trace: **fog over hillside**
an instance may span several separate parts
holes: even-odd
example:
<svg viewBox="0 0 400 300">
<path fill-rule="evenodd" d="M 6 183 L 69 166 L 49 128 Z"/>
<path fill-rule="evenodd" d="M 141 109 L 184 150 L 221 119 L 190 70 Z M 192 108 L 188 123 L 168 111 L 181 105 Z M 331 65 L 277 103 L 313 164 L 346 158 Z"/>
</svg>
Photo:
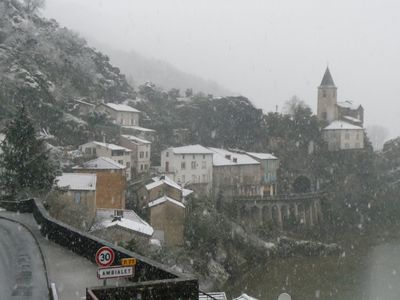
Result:
<svg viewBox="0 0 400 300">
<path fill-rule="evenodd" d="M 149 58 L 142 55 L 133 50 L 128 51 L 118 50 L 101 43 L 90 38 L 88 38 L 91 44 L 110 57 L 111 61 L 115 66 L 119 67 L 124 74 L 126 74 L 128 81 L 136 87 L 148 81 L 150 81 L 165 89 L 179 88 L 183 92 L 187 89 L 191 88 L 195 92 L 201 92 L 214 95 L 215 96 L 225 96 L 234 94 L 221 86 L 216 81 L 204 79 L 200 77 L 180 70 L 171 64 L 162 60 Z"/>
</svg>

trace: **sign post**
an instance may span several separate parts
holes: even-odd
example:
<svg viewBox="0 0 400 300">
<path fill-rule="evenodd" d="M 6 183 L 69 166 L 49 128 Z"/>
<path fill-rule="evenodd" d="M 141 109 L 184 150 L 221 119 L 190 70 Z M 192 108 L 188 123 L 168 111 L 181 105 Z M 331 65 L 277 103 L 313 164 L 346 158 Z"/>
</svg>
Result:
<svg viewBox="0 0 400 300">
<path fill-rule="evenodd" d="M 103 246 L 96 252 L 95 259 L 98 266 L 104 268 L 109 266 L 113 263 L 115 258 L 115 254 L 113 250 L 109 247 L 105 246 Z M 104 278 L 103 285 L 104 286 L 106 286 L 106 278 Z"/>
</svg>

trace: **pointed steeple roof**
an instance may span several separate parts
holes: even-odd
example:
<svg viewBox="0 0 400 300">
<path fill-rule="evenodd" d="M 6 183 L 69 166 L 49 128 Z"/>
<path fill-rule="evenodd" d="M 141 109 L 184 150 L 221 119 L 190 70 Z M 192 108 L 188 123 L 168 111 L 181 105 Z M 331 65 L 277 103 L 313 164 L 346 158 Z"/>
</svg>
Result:
<svg viewBox="0 0 400 300">
<path fill-rule="evenodd" d="M 321 82 L 320 86 L 336 87 L 331 75 L 330 70 L 329 72 L 329 67 L 327 67 L 325 73 Z"/>
</svg>

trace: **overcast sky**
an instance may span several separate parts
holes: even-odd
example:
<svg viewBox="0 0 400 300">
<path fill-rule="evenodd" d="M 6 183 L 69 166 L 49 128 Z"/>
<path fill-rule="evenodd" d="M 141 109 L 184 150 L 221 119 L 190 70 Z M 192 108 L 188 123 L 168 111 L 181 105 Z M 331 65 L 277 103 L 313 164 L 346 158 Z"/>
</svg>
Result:
<svg viewBox="0 0 400 300">
<path fill-rule="evenodd" d="M 316 110 L 317 90 L 328 62 L 334 80 L 338 88 L 338 100 L 354 100 L 365 107 L 365 125 L 378 124 L 390 128 L 391 136 L 400 135 L 400 3 L 395 0 L 275 0 L 121 0 L 48 0 L 44 15 L 55 19 L 63 25 L 117 49 L 134 50 L 148 57 L 165 60 L 182 70 L 215 81 L 230 90 L 248 97 L 255 105 L 265 111 L 275 110 L 276 105 L 281 109 L 285 101 L 295 94 Z"/>
</svg>

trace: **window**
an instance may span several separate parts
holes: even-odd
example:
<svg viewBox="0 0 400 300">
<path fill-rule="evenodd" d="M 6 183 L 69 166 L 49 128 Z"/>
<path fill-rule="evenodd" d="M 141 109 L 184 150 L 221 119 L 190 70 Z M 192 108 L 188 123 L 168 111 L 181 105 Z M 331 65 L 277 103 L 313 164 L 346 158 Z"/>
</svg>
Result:
<svg viewBox="0 0 400 300">
<path fill-rule="evenodd" d="M 148 164 L 143 165 L 145 166 L 145 170 L 149 169 L 148 168 Z"/>
<path fill-rule="evenodd" d="M 185 155 L 182 155 L 182 159 L 185 159 Z"/>
<path fill-rule="evenodd" d="M 204 153 L 203 155 L 203 159 L 207 158 L 206 157 Z"/>
<path fill-rule="evenodd" d="M 118 163 L 122 165 L 124 164 L 123 160 L 118 160 Z"/>
<path fill-rule="evenodd" d="M 169 172 L 169 162 L 165 162 L 165 172 Z"/>
<path fill-rule="evenodd" d="M 181 162 L 181 169 L 186 169 L 186 163 L 185 162 Z"/>
<path fill-rule="evenodd" d="M 195 159 L 195 155 L 193 153 L 192 158 Z"/>
<path fill-rule="evenodd" d="M 140 170 L 143 171 L 144 167 L 143 169 L 143 164 L 140 165 Z"/>
<path fill-rule="evenodd" d="M 169 157 L 169 152 L 166 152 L 166 157 Z"/>
<path fill-rule="evenodd" d="M 196 169 L 196 163 L 197 162 L 193 161 L 191 163 L 191 169 Z"/>
<path fill-rule="evenodd" d="M 356 138 L 358 141 L 360 139 L 360 135 L 361 134 L 357 133 Z"/>
<path fill-rule="evenodd" d="M 126 167 L 129 168 L 130 168 L 130 162 L 126 162 Z"/>
<path fill-rule="evenodd" d="M 142 151 L 140 151 L 139 156 L 139 158 L 144 158 L 144 152 Z"/>
<path fill-rule="evenodd" d="M 204 173 L 202 176 L 202 182 L 206 182 L 206 176 Z"/>
<path fill-rule="evenodd" d="M 79 192 L 75 192 L 74 195 L 74 201 L 76 204 L 80 204 L 81 200 L 81 193 Z"/>
<path fill-rule="evenodd" d="M 206 169 L 206 161 L 202 161 L 202 169 Z"/>
</svg>

